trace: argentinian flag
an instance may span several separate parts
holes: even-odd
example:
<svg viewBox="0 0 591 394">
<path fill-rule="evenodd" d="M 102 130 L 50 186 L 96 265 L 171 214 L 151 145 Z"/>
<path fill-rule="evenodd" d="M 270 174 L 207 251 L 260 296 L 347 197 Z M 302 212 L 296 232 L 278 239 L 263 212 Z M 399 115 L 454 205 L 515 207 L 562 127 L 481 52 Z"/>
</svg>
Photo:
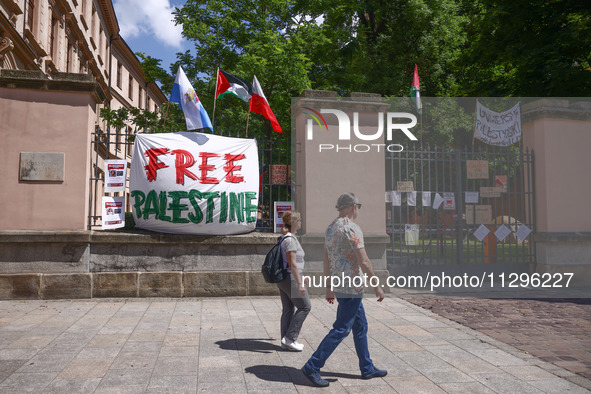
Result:
<svg viewBox="0 0 591 394">
<path fill-rule="evenodd" d="M 197 129 L 208 128 L 214 131 L 209 117 L 192 86 L 181 67 L 179 66 L 169 101 L 171 102 L 178 103 L 184 113 L 186 122 L 187 130 L 193 130 Z"/>
</svg>

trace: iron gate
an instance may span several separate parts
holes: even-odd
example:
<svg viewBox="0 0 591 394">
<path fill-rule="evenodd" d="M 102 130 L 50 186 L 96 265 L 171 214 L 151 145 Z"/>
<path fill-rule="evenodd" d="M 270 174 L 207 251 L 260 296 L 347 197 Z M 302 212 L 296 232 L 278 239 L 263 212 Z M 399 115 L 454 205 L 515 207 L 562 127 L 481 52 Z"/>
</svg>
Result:
<svg viewBox="0 0 591 394">
<path fill-rule="evenodd" d="M 436 269 L 459 273 L 494 272 L 529 272 L 535 262 L 535 250 L 531 234 L 535 231 L 534 152 L 516 147 L 500 148 L 487 146 L 477 150 L 414 146 L 410 145 L 401 152 L 388 154 L 386 158 L 386 187 L 391 199 L 387 204 L 387 228 L 391 241 L 388 251 L 388 268 L 391 274 L 423 273 Z M 476 235 L 480 236 L 488 231 L 488 235 L 480 240 Z M 474 177 L 481 170 L 480 178 L 470 179 Z"/>
</svg>

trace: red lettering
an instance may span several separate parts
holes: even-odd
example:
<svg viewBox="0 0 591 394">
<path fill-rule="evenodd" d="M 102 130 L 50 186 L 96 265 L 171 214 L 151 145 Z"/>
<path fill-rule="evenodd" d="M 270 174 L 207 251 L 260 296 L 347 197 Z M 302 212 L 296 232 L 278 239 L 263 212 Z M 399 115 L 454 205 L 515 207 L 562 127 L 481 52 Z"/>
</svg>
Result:
<svg viewBox="0 0 591 394">
<path fill-rule="evenodd" d="M 237 183 L 244 182 L 244 176 L 238 175 L 233 174 L 234 171 L 239 171 L 242 169 L 242 165 L 235 165 L 234 161 L 246 159 L 244 154 L 239 154 L 235 155 L 231 154 L 224 154 L 224 160 L 226 161 L 226 165 L 224 166 L 224 170 L 226 173 L 226 182 L 231 183 Z"/>
<path fill-rule="evenodd" d="M 147 170 L 147 180 L 151 182 L 157 179 L 157 170 L 159 169 L 169 167 L 158 160 L 157 156 L 166 154 L 170 150 L 166 148 L 158 148 L 154 149 L 149 149 L 143 154 L 149 158 L 149 164 L 143 167 Z"/>
<path fill-rule="evenodd" d="M 198 166 L 201 173 L 201 183 L 206 184 L 218 184 L 219 182 L 217 178 L 213 177 L 208 177 L 207 172 L 215 169 L 215 166 L 207 164 L 208 158 L 213 157 L 219 157 L 220 155 L 214 153 L 200 152 L 199 156 L 202 158 L 202 164 Z"/>
<path fill-rule="evenodd" d="M 195 160 L 192 154 L 185 150 L 178 149 L 171 151 L 172 154 L 176 155 L 175 167 L 176 169 L 176 183 L 179 184 L 184 185 L 184 179 L 185 175 L 194 180 L 198 179 L 196 175 L 187 169 L 195 164 Z"/>
</svg>

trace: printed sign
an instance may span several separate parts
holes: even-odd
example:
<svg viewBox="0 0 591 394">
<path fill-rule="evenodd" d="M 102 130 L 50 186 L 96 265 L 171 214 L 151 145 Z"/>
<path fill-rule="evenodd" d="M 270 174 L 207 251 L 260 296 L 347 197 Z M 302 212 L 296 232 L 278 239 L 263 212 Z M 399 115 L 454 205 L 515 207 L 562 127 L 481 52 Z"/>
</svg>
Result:
<svg viewBox="0 0 591 394">
<path fill-rule="evenodd" d="M 455 197 L 454 193 L 443 193 L 443 209 L 446 210 L 455 210 Z"/>
<path fill-rule="evenodd" d="M 489 170 L 488 161 L 484 160 L 466 160 L 467 170 L 467 179 L 489 179 Z"/>
<path fill-rule="evenodd" d="M 294 209 L 294 202 L 285 202 L 276 201 L 274 204 L 274 232 L 276 233 L 280 232 L 282 227 L 284 223 L 282 219 L 284 212 L 290 211 Z"/>
<path fill-rule="evenodd" d="M 485 107 L 477 101 L 476 112 L 476 117 L 474 137 L 488 144 L 498 146 L 508 146 L 518 142 L 521 138 L 521 121 L 520 104 L 518 103 L 509 110 L 502 112 L 498 112 L 492 111 Z"/>
<path fill-rule="evenodd" d="M 125 226 L 125 208 L 124 210 L 125 197 L 112 197 L 102 196 L 102 229 L 113 229 L 120 228 Z"/>
<path fill-rule="evenodd" d="M 204 234 L 237 234 L 249 232 L 255 229 L 257 217 L 259 182 L 259 174 L 257 145 L 255 140 L 224 137 L 215 135 L 192 132 L 158 134 L 140 134 L 136 136 L 130 174 L 130 192 L 132 209 L 137 227 L 167 233 Z"/>
<path fill-rule="evenodd" d="M 105 183 L 104 192 L 118 192 L 125 191 L 126 187 L 127 160 L 106 160 L 104 169 L 105 173 Z"/>
<path fill-rule="evenodd" d="M 507 176 L 505 175 L 496 175 L 495 178 L 495 186 L 500 189 L 501 189 L 501 192 L 507 192 L 507 183 L 508 185 Z"/>
</svg>

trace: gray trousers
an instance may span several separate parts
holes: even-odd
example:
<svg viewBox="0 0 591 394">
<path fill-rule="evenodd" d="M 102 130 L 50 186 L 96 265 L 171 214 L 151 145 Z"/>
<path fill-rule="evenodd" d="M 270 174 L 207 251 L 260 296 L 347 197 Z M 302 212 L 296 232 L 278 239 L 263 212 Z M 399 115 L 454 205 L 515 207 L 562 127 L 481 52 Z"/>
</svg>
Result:
<svg viewBox="0 0 591 394">
<path fill-rule="evenodd" d="M 297 341 L 303 323 L 311 309 L 311 305 L 309 296 L 307 291 L 305 297 L 300 297 L 298 293 L 298 288 L 297 284 L 290 274 L 289 276 L 282 281 L 277 283 L 280 293 L 282 305 L 281 326 L 281 336 Z M 297 310 L 294 314 L 295 307 Z"/>
</svg>

